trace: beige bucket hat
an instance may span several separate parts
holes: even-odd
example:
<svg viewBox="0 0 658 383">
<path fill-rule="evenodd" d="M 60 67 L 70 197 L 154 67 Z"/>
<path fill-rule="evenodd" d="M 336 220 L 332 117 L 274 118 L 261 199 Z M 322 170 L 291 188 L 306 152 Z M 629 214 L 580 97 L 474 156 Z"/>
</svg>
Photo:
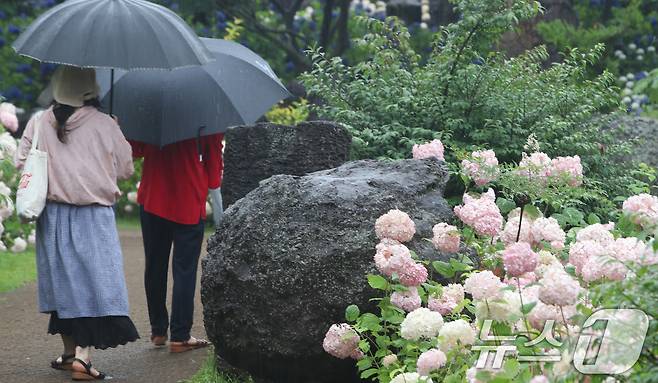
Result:
<svg viewBox="0 0 658 383">
<path fill-rule="evenodd" d="M 94 69 L 90 68 L 81 68 L 69 66 L 59 66 L 55 72 L 51 81 L 52 89 L 52 93 L 54 100 L 60 104 L 76 107 L 80 107 L 84 105 L 85 101 L 98 97 L 100 91 L 96 79 L 96 73 Z"/>
</svg>

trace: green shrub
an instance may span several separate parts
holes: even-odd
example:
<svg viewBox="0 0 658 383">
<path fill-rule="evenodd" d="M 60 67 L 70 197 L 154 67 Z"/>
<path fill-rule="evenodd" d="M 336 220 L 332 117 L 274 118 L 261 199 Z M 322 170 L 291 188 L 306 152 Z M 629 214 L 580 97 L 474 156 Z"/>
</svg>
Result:
<svg viewBox="0 0 658 383">
<path fill-rule="evenodd" d="M 461 17 L 459 21 L 447 26 L 435 37 L 434 48 L 427 63 L 422 63 L 419 54 L 412 48 L 407 28 L 392 18 L 384 22 L 362 19 L 369 32 L 355 43 L 369 51 L 370 59 L 349 67 L 336 58 L 330 59 L 317 49 L 310 52 L 315 67 L 302 78 L 310 93 L 325 101 L 316 109 L 321 116 L 343 123 L 353 135 L 353 158 L 404 158 L 410 155 L 412 146 L 438 137 L 450 148 L 448 161 L 473 148 L 486 146 L 494 150 L 502 162 L 516 162 L 531 132 L 541 144 L 543 151 L 551 156 L 578 155 L 582 158 L 586 175 L 612 197 L 628 193 L 618 186 L 631 183 L 632 179 L 625 165 L 616 160 L 619 155 L 629 150 L 629 144 L 618 144 L 609 132 L 601 132 L 595 118 L 598 114 L 619 110 L 618 98 L 613 76 L 606 72 L 590 80 L 587 69 L 598 60 L 604 48 L 600 44 L 588 51 L 572 50 L 561 63 L 543 66 L 548 56 L 545 47 L 539 47 L 514 58 L 507 58 L 491 49 L 502 34 L 515 27 L 519 21 L 534 17 L 540 10 L 538 2 L 521 0 L 460 0 L 455 2 Z"/>
</svg>

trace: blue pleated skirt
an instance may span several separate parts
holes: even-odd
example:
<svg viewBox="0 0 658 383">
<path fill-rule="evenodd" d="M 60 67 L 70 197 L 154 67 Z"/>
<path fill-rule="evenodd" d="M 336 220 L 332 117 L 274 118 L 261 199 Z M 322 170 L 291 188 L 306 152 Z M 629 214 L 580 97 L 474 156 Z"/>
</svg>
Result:
<svg viewBox="0 0 658 383">
<path fill-rule="evenodd" d="M 37 223 L 36 240 L 39 310 L 44 313 L 57 313 L 58 318 L 63 319 L 87 317 L 128 316 L 129 312 L 128 297 L 124 274 L 122 254 L 113 208 L 99 205 L 85 206 L 76 206 L 58 203 L 48 202 Z"/>
</svg>

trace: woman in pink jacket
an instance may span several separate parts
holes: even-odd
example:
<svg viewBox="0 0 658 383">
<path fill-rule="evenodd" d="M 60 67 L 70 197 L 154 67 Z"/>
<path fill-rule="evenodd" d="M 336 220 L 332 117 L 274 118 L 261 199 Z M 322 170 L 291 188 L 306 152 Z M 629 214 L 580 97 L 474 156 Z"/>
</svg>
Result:
<svg viewBox="0 0 658 383">
<path fill-rule="evenodd" d="M 131 149 L 114 119 L 98 110 L 98 89 L 94 70 L 61 66 L 55 73 L 52 81 L 54 102 L 53 106 L 29 121 L 16 156 L 16 166 L 22 167 L 28 154 L 36 129 L 39 135 L 38 148 L 48 153 L 48 193 L 46 207 L 37 222 L 37 262 L 39 311 L 50 315 L 49 334 L 60 334 L 64 345 L 64 354 L 50 364 L 54 369 L 73 371 L 73 380 L 104 380 L 106 375 L 92 368 L 90 361 L 90 347 L 102 349 L 116 347 L 138 339 L 137 331 L 129 316 L 128 300 L 123 268 L 122 254 L 114 216 L 113 206 L 120 195 L 116 180 L 128 178 L 133 172 Z"/>
</svg>

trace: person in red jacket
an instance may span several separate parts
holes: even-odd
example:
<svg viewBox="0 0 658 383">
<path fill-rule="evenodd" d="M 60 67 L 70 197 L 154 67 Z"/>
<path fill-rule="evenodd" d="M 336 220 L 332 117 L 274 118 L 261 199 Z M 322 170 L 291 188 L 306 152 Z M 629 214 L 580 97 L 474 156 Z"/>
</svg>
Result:
<svg viewBox="0 0 658 383">
<path fill-rule="evenodd" d="M 170 329 L 170 352 L 181 352 L 207 346 L 208 342 L 191 336 L 198 265 L 204 234 L 208 189 L 220 188 L 223 165 L 222 156 L 222 133 L 196 139 L 192 139 L 161 147 L 131 141 L 134 157 L 144 159 L 142 179 L 138 191 L 138 199 L 146 261 L 144 278 L 151 330 L 151 340 L 157 346 L 164 346 L 167 340 L 167 334 Z M 173 293 L 170 321 L 166 305 L 167 283 L 169 259 L 173 243 Z"/>
</svg>

